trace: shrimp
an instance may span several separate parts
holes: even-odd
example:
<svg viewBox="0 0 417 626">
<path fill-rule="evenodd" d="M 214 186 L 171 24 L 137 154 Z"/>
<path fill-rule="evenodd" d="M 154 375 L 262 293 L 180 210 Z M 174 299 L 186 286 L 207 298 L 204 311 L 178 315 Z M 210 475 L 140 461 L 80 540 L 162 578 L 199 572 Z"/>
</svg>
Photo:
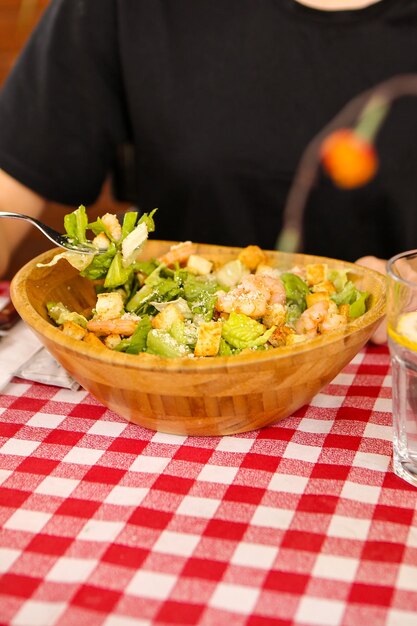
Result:
<svg viewBox="0 0 417 626">
<path fill-rule="evenodd" d="M 336 313 L 326 317 L 320 325 L 320 332 L 324 333 L 341 328 L 346 325 L 347 321 L 346 317 L 342 314 Z"/>
<path fill-rule="evenodd" d="M 190 255 L 195 254 L 196 250 L 196 244 L 194 244 L 190 241 L 186 241 L 178 244 L 174 244 L 168 251 L 168 252 L 158 257 L 158 261 L 168 266 L 177 263 L 185 263 L 188 259 Z"/>
<path fill-rule="evenodd" d="M 122 318 L 106 319 L 92 319 L 87 322 L 87 330 L 101 336 L 117 334 L 123 336 L 131 336 L 135 331 L 138 323 L 138 319 L 120 317 Z"/>
<path fill-rule="evenodd" d="M 328 312 L 324 319 L 320 324 L 319 329 L 321 333 L 323 333 L 338 329 L 346 325 L 347 321 L 347 316 L 340 311 L 337 306 L 334 302 L 330 300 Z"/>
<path fill-rule="evenodd" d="M 267 274 L 260 273 L 258 274 L 249 274 L 242 279 L 242 284 L 252 284 L 260 290 L 265 292 L 268 296 L 268 304 L 285 304 L 286 300 L 286 294 L 284 284 L 279 277 Z"/>
<path fill-rule="evenodd" d="M 241 313 L 249 317 L 256 318 L 262 317 L 265 313 L 267 308 L 267 299 L 264 293 L 255 289 L 251 290 L 245 289 L 241 284 L 228 292 L 221 290 L 217 292 L 216 310 L 219 312 L 229 313 L 233 311 L 237 313 Z"/>
<path fill-rule="evenodd" d="M 285 303 L 285 289 L 282 283 L 278 278 L 262 274 L 247 274 L 235 288 L 228 292 L 219 291 L 216 306 L 217 311 L 229 313 L 232 311 L 243 314 L 253 318 L 259 318 L 265 315 L 270 304 L 281 304 Z"/>
<path fill-rule="evenodd" d="M 108 213 L 105 213 L 101 218 L 102 223 L 104 224 L 113 240 L 118 241 L 121 239 L 122 233 L 122 229 L 116 215 Z"/>
<path fill-rule="evenodd" d="M 110 241 L 106 234 L 103 232 L 101 232 L 92 240 L 92 244 L 99 250 L 101 251 L 106 250 L 108 249 L 110 245 Z"/>
<path fill-rule="evenodd" d="M 302 334 L 306 334 L 312 337 L 318 333 L 325 333 L 343 327 L 347 322 L 347 317 L 339 312 L 335 303 L 327 298 L 316 302 L 306 309 L 302 314 L 298 320 L 295 328 L 297 333 Z"/>
<path fill-rule="evenodd" d="M 320 300 L 306 309 L 301 315 L 297 321 L 295 327 L 296 332 L 299 334 L 306 334 L 310 336 L 316 335 L 319 329 L 319 325 L 324 321 L 328 312 L 330 304 L 328 300 Z"/>
</svg>

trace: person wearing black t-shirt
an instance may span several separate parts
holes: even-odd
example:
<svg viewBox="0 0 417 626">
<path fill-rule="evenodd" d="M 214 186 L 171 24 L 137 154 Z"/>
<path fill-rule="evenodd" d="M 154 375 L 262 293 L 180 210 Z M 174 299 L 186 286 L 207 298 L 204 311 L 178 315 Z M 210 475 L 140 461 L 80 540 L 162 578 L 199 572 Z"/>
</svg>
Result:
<svg viewBox="0 0 417 626">
<path fill-rule="evenodd" d="M 307 144 L 352 98 L 394 75 L 417 72 L 417 2 L 413 0 L 231 0 L 78 0 L 52 0 L 0 93 L 0 209 L 39 215 L 47 200 L 74 207 L 94 203 L 107 176 L 117 167 L 117 156 L 126 145 L 133 150 L 134 204 L 145 212 L 157 207 L 157 238 L 243 246 L 254 243 L 266 249 L 273 249 L 282 225 L 282 213 L 296 168 Z M 381 164 L 375 180 L 359 189 L 343 192 L 322 175 L 307 201 L 304 224 L 304 252 L 349 260 L 365 256 L 386 258 L 399 251 L 417 246 L 417 99 L 403 98 L 395 103 L 376 142 Z M 4 220 L 0 223 L 0 274 L 4 271 L 9 255 L 26 233 L 23 223 Z"/>
</svg>

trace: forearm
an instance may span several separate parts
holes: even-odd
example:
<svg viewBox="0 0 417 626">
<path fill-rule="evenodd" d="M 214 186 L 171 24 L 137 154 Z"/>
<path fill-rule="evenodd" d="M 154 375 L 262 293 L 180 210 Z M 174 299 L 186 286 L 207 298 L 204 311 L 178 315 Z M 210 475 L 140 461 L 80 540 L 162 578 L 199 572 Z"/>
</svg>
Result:
<svg viewBox="0 0 417 626">
<path fill-rule="evenodd" d="M 0 169 L 0 211 L 12 211 L 38 217 L 41 213 L 45 206 L 45 200 L 40 196 L 11 177 Z M 0 277 L 4 276 L 11 258 L 26 235 L 31 227 L 25 221 L 9 219 L 0 219 Z"/>
<path fill-rule="evenodd" d="M 3 229 L 4 224 L 0 221 L 0 278 L 3 277 L 6 272 L 11 255 L 8 246 L 7 237 L 4 227 Z"/>
</svg>

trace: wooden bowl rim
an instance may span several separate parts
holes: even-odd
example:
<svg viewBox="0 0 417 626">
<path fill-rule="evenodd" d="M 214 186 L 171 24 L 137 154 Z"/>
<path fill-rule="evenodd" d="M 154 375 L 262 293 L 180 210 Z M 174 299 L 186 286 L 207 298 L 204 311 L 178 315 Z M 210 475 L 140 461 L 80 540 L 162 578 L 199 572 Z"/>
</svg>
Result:
<svg viewBox="0 0 417 626">
<path fill-rule="evenodd" d="M 13 304 L 23 320 L 39 335 L 44 337 L 64 348 L 107 365 L 117 365 L 133 369 L 152 371 L 159 371 L 163 370 L 195 372 L 227 367 L 228 368 L 255 363 L 262 363 L 285 360 L 288 356 L 304 355 L 349 336 L 372 325 L 384 316 L 385 310 L 385 287 L 386 277 L 378 272 L 350 262 L 314 255 L 300 254 L 304 259 L 341 266 L 360 275 L 371 274 L 381 287 L 381 296 L 363 316 L 349 323 L 347 328 L 322 335 L 307 342 L 285 347 L 272 348 L 266 351 L 239 354 L 234 356 L 165 358 L 148 354 L 134 355 L 113 351 L 105 347 L 101 348 L 81 341 L 64 334 L 59 328 L 44 320 L 36 311 L 27 296 L 25 282 L 39 263 L 46 263 L 55 255 L 63 251 L 59 248 L 53 248 L 37 256 L 18 270 L 11 282 L 10 291 Z M 218 253 L 224 250 L 238 252 L 242 248 L 212 245 Z M 172 245 L 179 242 L 159 240 L 151 240 L 156 244 Z M 298 256 L 279 251 L 265 251 L 284 257 Z M 212 244 L 197 244 L 209 249 Z M 58 260 L 57 267 L 62 263 L 68 263 L 64 260 Z"/>
</svg>

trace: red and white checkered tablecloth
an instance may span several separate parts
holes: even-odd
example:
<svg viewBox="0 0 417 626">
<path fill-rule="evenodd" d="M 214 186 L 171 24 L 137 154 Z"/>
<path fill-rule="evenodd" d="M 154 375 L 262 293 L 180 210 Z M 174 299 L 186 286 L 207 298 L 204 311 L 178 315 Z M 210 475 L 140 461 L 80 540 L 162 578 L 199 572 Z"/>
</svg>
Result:
<svg viewBox="0 0 417 626">
<path fill-rule="evenodd" d="M 391 473 L 391 381 L 387 348 L 368 346 L 307 406 L 274 426 L 242 435 L 210 438 L 173 436 L 145 430 L 113 414 L 82 389 L 75 392 L 14 378 L 0 398 L 0 624 L 10 626 L 353 626 L 417 626 L 417 490 Z"/>
</svg>

